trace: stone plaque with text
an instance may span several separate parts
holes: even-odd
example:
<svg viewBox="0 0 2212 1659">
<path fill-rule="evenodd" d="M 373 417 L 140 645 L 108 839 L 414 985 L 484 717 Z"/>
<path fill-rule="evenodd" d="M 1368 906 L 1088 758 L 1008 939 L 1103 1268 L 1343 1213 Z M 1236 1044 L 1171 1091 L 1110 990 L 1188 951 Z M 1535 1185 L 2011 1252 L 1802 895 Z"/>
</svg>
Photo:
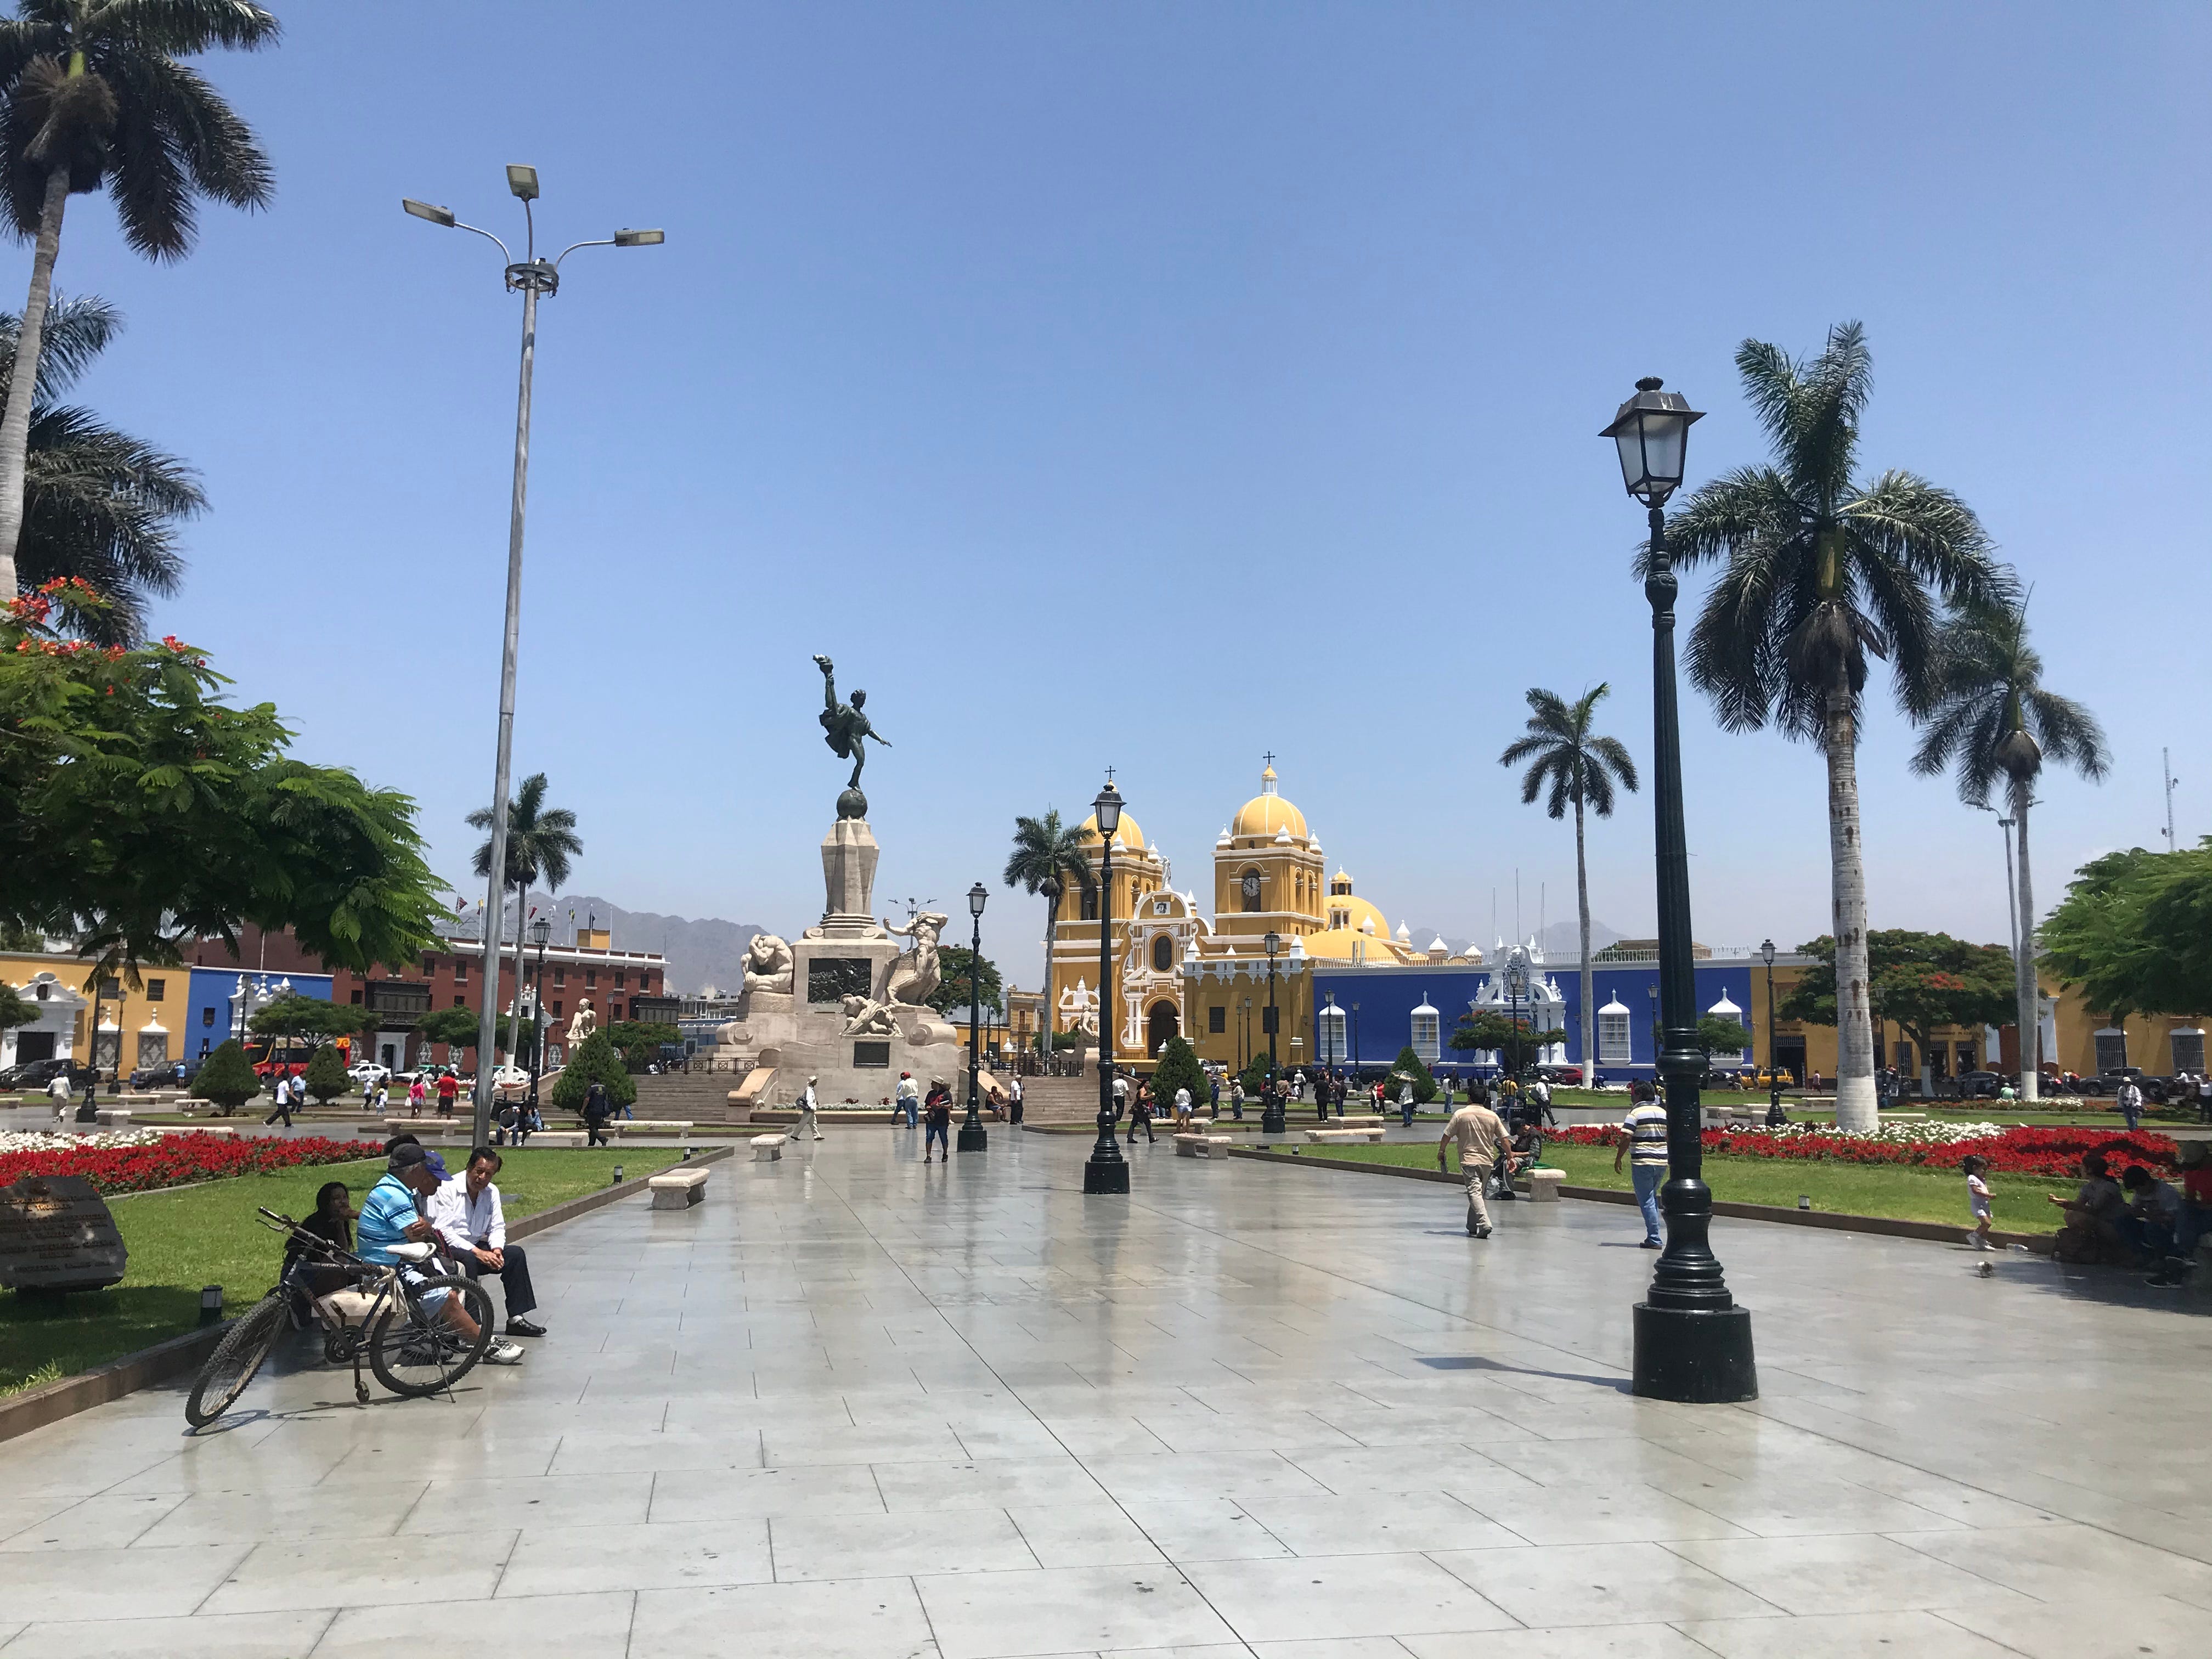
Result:
<svg viewBox="0 0 2212 1659">
<path fill-rule="evenodd" d="M 75 1176 L 27 1176 L 0 1191 L 0 1285 L 20 1291 L 94 1291 L 118 1282 L 125 1274 L 128 1254 L 106 1203 L 87 1179 Z"/>
</svg>

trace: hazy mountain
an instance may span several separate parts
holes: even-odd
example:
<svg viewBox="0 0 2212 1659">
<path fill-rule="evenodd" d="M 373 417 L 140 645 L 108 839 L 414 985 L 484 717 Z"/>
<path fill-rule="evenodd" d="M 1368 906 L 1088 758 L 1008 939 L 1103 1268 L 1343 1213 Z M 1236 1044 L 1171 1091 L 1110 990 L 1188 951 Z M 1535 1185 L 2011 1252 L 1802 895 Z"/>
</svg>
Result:
<svg viewBox="0 0 2212 1659">
<path fill-rule="evenodd" d="M 766 930 L 757 925 L 710 918 L 695 920 L 656 913 L 629 911 L 605 897 L 586 894 L 547 895 L 532 890 L 525 903 L 554 921 L 556 940 L 574 940 L 576 928 L 592 924 L 610 929 L 613 949 L 658 953 L 667 958 L 666 987 L 673 994 L 696 994 L 709 984 L 732 994 L 743 985 L 742 957 L 751 938 Z M 514 911 L 509 908 L 503 936 L 512 939 Z"/>
</svg>

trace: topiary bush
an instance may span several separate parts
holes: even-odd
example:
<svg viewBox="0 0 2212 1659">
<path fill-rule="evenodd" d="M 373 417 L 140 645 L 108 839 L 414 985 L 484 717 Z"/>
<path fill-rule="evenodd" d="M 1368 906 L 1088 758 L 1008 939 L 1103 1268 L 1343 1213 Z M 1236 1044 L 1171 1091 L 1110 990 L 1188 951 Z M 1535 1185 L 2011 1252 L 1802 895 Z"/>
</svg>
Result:
<svg viewBox="0 0 2212 1659">
<path fill-rule="evenodd" d="M 571 1053 L 552 1090 L 551 1103 L 556 1109 L 580 1114 L 590 1084 L 599 1082 L 605 1085 L 611 1101 L 617 1107 L 633 1104 L 636 1097 L 636 1085 L 605 1030 L 595 1030 Z"/>
<path fill-rule="evenodd" d="M 213 1049 L 191 1082 L 191 1096 L 210 1102 L 228 1115 L 260 1092 L 261 1082 L 239 1040 L 230 1039 Z"/>
<path fill-rule="evenodd" d="M 1177 1088 L 1187 1089 L 1195 1109 L 1205 1109 L 1208 1099 L 1207 1078 L 1191 1045 L 1182 1036 L 1169 1036 L 1160 1051 L 1152 1079 L 1155 1098 L 1171 1110 Z"/>
<path fill-rule="evenodd" d="M 1240 1075 L 1248 1101 L 1264 1097 L 1270 1079 L 1267 1060 L 1264 1056 L 1255 1057 Z"/>
<path fill-rule="evenodd" d="M 1417 1104 L 1426 1104 L 1436 1099 L 1438 1091 L 1435 1079 L 1413 1048 L 1409 1046 L 1403 1048 L 1391 1067 L 1391 1075 L 1386 1085 L 1388 1099 L 1395 1103 L 1401 1084 L 1398 1073 L 1408 1074 L 1413 1079 L 1414 1097 Z"/>
<path fill-rule="evenodd" d="M 331 1100 L 347 1091 L 350 1082 L 336 1047 L 326 1044 L 318 1048 L 312 1056 L 304 1073 L 304 1080 L 307 1091 L 319 1105 L 328 1105 Z"/>
</svg>

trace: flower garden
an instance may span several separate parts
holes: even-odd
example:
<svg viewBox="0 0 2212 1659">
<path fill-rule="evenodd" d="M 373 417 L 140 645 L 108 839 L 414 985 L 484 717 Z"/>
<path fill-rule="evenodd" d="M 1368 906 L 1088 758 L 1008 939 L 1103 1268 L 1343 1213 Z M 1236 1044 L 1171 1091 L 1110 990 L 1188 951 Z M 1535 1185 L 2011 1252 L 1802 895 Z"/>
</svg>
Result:
<svg viewBox="0 0 2212 1659">
<path fill-rule="evenodd" d="M 100 1134 L 0 1133 L 0 1187 L 31 1176 L 82 1176 L 104 1194 L 137 1193 L 295 1168 L 352 1161 L 381 1155 L 380 1143 L 319 1137 L 293 1139 L 235 1139 L 204 1133 L 134 1130 Z"/>
<path fill-rule="evenodd" d="M 2138 1163 L 2157 1173 L 2170 1173 L 2179 1163 L 2179 1145 L 2168 1136 L 2154 1133 L 1937 1122 L 1884 1125 L 1868 1135 L 1845 1135 L 1826 1125 L 1792 1125 L 1776 1129 L 1707 1129 L 1700 1137 L 1706 1155 L 1773 1160 L 1832 1162 L 1956 1170 L 1968 1155 L 1986 1158 L 1994 1173 L 2062 1178 L 2074 1174 L 2086 1152 L 2103 1152 L 2117 1169 Z M 1622 1138 L 1619 1125 L 1565 1127 L 1546 1138 L 1554 1145 L 1611 1148 Z"/>
</svg>

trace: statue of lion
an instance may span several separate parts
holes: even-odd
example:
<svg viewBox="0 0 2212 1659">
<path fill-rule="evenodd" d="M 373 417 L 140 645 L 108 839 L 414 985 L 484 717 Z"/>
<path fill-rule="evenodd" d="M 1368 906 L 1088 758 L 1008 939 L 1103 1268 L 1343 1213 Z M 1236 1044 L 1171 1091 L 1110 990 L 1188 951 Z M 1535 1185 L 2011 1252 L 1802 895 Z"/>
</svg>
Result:
<svg viewBox="0 0 2212 1659">
<path fill-rule="evenodd" d="M 887 918 L 884 926 L 889 934 L 910 936 L 914 945 L 896 957 L 888 972 L 883 1000 L 910 1006 L 927 1006 L 927 1000 L 940 983 L 938 943 L 939 935 L 950 919 L 945 914 L 922 910 L 906 927 L 894 926 Z"/>
</svg>

